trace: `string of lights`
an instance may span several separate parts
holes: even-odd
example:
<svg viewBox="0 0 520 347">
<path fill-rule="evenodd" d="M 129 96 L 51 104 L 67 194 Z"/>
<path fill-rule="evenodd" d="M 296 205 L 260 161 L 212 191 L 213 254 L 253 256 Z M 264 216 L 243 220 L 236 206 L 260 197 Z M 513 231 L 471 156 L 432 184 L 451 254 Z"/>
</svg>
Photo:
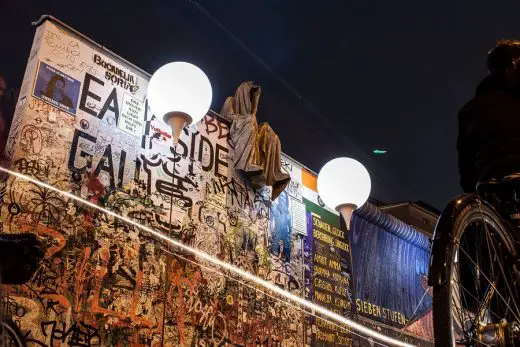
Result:
<svg viewBox="0 0 520 347">
<path fill-rule="evenodd" d="M 189 259 L 178 254 L 167 251 L 165 252 L 191 263 L 204 269 L 225 277 L 242 285 L 252 289 L 261 293 L 273 299 L 278 301 L 287 306 L 291 307 L 304 313 L 310 315 L 326 322 L 332 325 L 341 329 L 346 330 L 346 328 L 328 319 L 318 316 L 311 312 L 289 302 L 283 300 L 265 291 L 260 290 L 259 288 L 245 282 L 241 281 L 215 269 Z M 349 333 L 350 333 L 364 339 L 368 340 L 370 339 L 349 329 Z M 388 347 L 388 345 L 376 341 L 372 341 L 376 344 L 380 346 Z"/>
<path fill-rule="evenodd" d="M 263 59 L 251 49 L 236 35 L 197 1 L 193 0 L 188 0 L 194 7 L 211 21 L 220 29 L 236 44 L 248 54 L 272 76 L 292 94 L 300 101 L 302 105 L 309 113 L 303 112 L 301 115 L 305 117 L 309 117 L 311 122 L 317 118 L 321 119 L 322 127 L 335 134 L 335 138 L 340 139 L 342 146 L 351 152 L 353 147 L 361 157 L 356 159 L 361 159 L 365 164 L 370 163 L 369 167 L 372 168 L 370 175 L 381 182 L 385 182 L 387 187 L 399 187 L 401 191 L 406 191 L 409 196 L 416 196 L 416 191 L 405 185 L 403 182 L 374 159 L 373 155 L 377 155 L 386 154 L 387 150 L 381 150 L 377 149 L 372 152 L 372 156 L 367 153 L 366 149 L 362 148 L 342 132 L 338 131 L 338 128 L 334 121 L 297 90 L 294 86 L 278 73 Z"/>
</svg>

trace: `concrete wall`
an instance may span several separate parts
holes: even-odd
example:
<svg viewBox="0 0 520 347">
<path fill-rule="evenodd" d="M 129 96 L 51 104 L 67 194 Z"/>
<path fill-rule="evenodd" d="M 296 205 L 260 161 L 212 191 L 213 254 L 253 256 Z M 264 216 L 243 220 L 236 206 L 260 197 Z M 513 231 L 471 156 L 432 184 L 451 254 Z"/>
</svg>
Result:
<svg viewBox="0 0 520 347">
<path fill-rule="evenodd" d="M 268 189 L 254 192 L 233 168 L 233 147 L 229 137 L 229 123 L 211 113 L 195 126 L 185 129 L 176 150 L 172 149 L 170 130 L 150 113 L 146 103 L 148 75 L 90 41 L 51 21 L 45 21 L 37 29 L 8 141 L 6 153 L 12 160 L 12 169 L 82 198 L 252 273 L 294 294 L 304 297 L 339 313 L 349 315 L 354 312 L 349 234 L 340 224 L 338 215 L 323 206 L 316 192 L 316 176 L 289 158 L 283 156 L 282 167 L 293 178 L 287 190 L 273 203 Z M 221 345 L 254 346 L 353 345 L 353 335 L 347 330 L 316 319 L 254 287 L 178 249 L 140 229 L 20 178 L 9 177 L 0 187 L 0 233 L 34 232 L 45 241 L 47 248 L 42 266 L 26 285 L 6 287 L 9 310 L 28 343 L 38 346 L 75 345 L 154 346 L 198 346 Z"/>
<path fill-rule="evenodd" d="M 302 244 L 296 233 L 285 233 L 285 240 L 290 240 L 290 255 L 281 257 L 278 247 L 270 244 L 277 230 L 270 219 L 277 202 L 271 205 L 268 190 L 254 193 L 232 168 L 233 150 L 228 134 L 229 125 L 211 115 L 183 133 L 176 153 L 171 146 L 170 130 L 148 113 L 145 97 L 148 76 L 48 20 L 38 27 L 8 141 L 7 151 L 13 169 L 123 215 L 264 278 L 298 295 L 304 295 Z M 2 188 L 1 232 L 36 232 L 49 245 L 42 266 L 27 285 L 10 288 L 12 305 L 19 308 L 13 318 L 32 343 L 49 346 L 83 339 L 86 344 L 119 345 L 211 345 L 226 342 L 250 346 L 258 342 L 299 346 L 304 345 L 304 318 L 301 312 L 202 265 L 192 255 L 179 253 L 147 233 L 33 184 L 11 177 Z M 285 196 L 287 212 L 293 203 L 302 205 L 299 182 L 293 182 Z"/>
</svg>

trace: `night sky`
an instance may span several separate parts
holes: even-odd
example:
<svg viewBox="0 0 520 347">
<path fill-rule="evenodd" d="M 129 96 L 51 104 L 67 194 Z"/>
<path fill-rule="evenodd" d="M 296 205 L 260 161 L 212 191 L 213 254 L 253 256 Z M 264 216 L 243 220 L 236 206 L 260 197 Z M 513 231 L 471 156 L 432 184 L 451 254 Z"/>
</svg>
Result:
<svg viewBox="0 0 520 347">
<path fill-rule="evenodd" d="M 367 165 L 373 179 L 373 197 L 386 202 L 422 200 L 440 209 L 459 192 L 455 145 L 457 110 L 471 97 L 478 82 L 485 74 L 485 54 L 499 38 L 520 38 L 520 1 L 496 2 L 477 0 L 435 2 L 411 1 L 359 1 L 261 0 L 255 1 L 221 0 L 172 0 L 159 2 L 105 1 L 6 1 L 0 6 L 0 72 L 12 87 L 20 86 L 35 30 L 30 24 L 42 14 L 51 14 L 150 73 L 166 62 L 178 60 L 190 61 L 203 69 L 211 80 L 214 92 L 213 109 L 218 112 L 226 96 L 232 95 L 241 81 L 253 80 L 263 86 L 258 116 L 259 121 L 268 121 L 279 135 L 284 152 L 316 171 L 329 160 L 338 156 L 352 156 Z M 373 149 L 387 149 L 387 154 L 378 157 L 372 154 Z"/>
</svg>

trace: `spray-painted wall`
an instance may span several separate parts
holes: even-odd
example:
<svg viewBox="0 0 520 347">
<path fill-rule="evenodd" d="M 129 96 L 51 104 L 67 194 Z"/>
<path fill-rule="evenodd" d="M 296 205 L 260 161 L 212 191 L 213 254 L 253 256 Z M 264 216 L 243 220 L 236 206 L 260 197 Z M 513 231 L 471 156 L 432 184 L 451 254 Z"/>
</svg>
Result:
<svg viewBox="0 0 520 347">
<path fill-rule="evenodd" d="M 316 176 L 285 156 L 282 161 L 282 168 L 291 175 L 291 183 L 275 202 L 269 200 L 269 189 L 254 192 L 233 168 L 233 147 L 229 137 L 229 123 L 210 113 L 199 123 L 185 130 L 176 149 L 172 148 L 170 129 L 150 114 L 145 98 L 148 75 L 53 21 L 46 21 L 37 28 L 9 137 L 6 151 L 14 170 L 50 184 L 248 271 L 286 290 L 346 315 L 353 311 L 352 272 L 348 230 L 339 225 L 338 214 L 323 207 L 316 192 Z M 38 346 L 150 345 L 183 346 L 231 345 L 254 346 L 353 345 L 350 331 L 310 317 L 296 308 L 241 282 L 218 269 L 174 248 L 149 233 L 41 187 L 10 176 L 0 187 L 0 233 L 31 232 L 38 234 L 47 244 L 45 259 L 35 275 L 26 285 L 3 288 L 9 293 L 8 308 L 26 341 Z"/>
<path fill-rule="evenodd" d="M 301 208 L 301 190 L 296 182 L 272 205 L 269 200 L 269 190 L 254 193 L 232 168 L 233 150 L 228 134 L 230 125 L 210 115 L 183 133 L 176 150 L 172 149 L 170 130 L 148 112 L 145 98 L 148 76 L 49 20 L 37 29 L 6 150 L 14 169 L 123 215 L 266 279 L 295 294 L 304 295 L 302 242 L 295 230 L 305 234 L 305 211 L 296 229 L 287 212 Z M 300 346 L 306 344 L 302 312 L 200 265 L 195 258 L 172 249 L 152 236 L 107 215 L 85 207 L 38 186 L 10 177 L 2 189 L 2 232 L 34 232 L 44 238 L 48 246 L 42 267 L 27 285 L 10 288 L 12 304 L 20 308 L 14 318 L 32 343 L 53 346 L 56 342 L 112 345 L 121 344 L 210 345 L 227 342 L 239 345 L 262 343 Z"/>
</svg>

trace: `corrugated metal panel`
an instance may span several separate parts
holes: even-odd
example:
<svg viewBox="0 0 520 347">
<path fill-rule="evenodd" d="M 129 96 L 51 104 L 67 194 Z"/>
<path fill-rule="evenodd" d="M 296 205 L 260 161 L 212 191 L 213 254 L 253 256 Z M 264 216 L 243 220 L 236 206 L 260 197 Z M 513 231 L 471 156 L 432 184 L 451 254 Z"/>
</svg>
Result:
<svg viewBox="0 0 520 347">
<path fill-rule="evenodd" d="M 428 238 L 409 225 L 394 217 L 382 211 L 378 208 L 370 203 L 367 203 L 355 212 L 354 215 L 382 228 L 402 239 L 424 250 L 429 251 L 430 247 L 430 242 Z"/>
<path fill-rule="evenodd" d="M 355 285 L 356 308 L 358 313 L 372 320 L 403 329 L 404 323 L 398 318 L 388 318 L 390 313 L 397 312 L 406 316 L 407 321 L 413 322 L 424 316 L 431 310 L 432 300 L 426 281 L 428 271 L 429 257 L 428 239 L 414 229 L 369 205 L 352 218 L 350 231 L 354 280 Z M 420 332 L 425 334 L 425 338 L 429 337 L 431 321 L 422 320 L 417 325 L 428 324 L 420 328 L 415 326 L 414 332 Z M 363 306 L 366 302 L 368 306 L 375 305 L 382 311 L 386 310 L 387 316 L 370 314 Z"/>
</svg>

